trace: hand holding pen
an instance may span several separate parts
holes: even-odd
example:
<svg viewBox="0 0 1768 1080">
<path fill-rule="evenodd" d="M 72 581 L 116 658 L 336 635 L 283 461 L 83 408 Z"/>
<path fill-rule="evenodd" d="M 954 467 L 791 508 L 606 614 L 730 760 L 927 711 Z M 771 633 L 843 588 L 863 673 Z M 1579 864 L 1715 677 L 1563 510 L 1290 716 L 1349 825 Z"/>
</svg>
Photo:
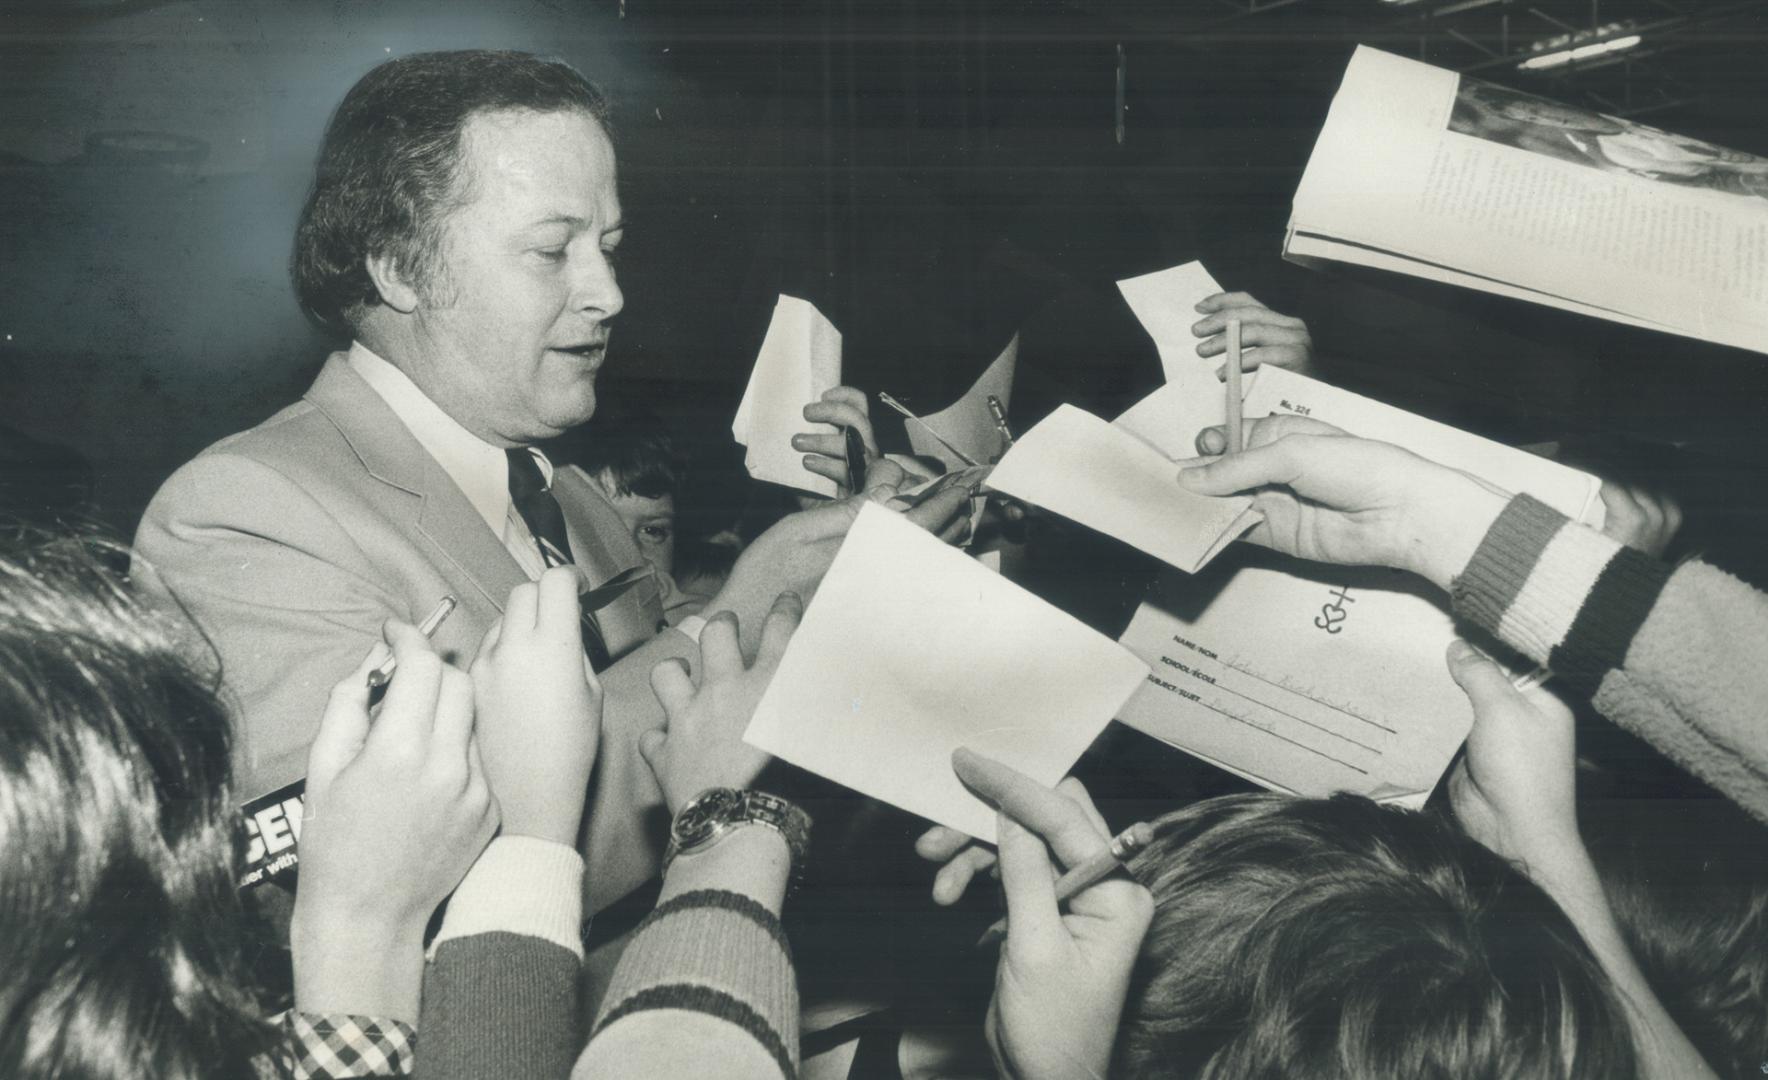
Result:
<svg viewBox="0 0 1768 1080">
<path fill-rule="evenodd" d="M 453 595 L 444 595 L 436 606 L 416 629 L 426 639 L 432 638 L 440 626 L 455 609 L 458 603 Z M 371 691 L 384 687 L 390 682 L 397 665 L 396 655 L 390 652 L 387 658 L 368 672 L 365 685 Z"/>
<path fill-rule="evenodd" d="M 838 430 L 831 434 L 804 433 L 793 437 L 791 446 L 805 454 L 804 467 L 810 472 L 834 481 L 845 495 L 865 491 L 867 466 L 879 453 L 869 416 L 867 397 L 863 391 L 850 386 L 837 386 L 824 393 L 820 400 L 804 407 L 803 414 L 806 421 L 834 426 Z"/>
</svg>

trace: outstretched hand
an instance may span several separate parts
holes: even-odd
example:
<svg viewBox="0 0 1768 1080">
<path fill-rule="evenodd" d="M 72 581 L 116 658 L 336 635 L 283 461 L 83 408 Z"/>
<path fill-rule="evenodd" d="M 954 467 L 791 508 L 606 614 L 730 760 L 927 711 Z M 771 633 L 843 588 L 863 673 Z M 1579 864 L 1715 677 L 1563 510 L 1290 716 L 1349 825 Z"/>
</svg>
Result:
<svg viewBox="0 0 1768 1080">
<path fill-rule="evenodd" d="M 840 428 L 854 428 L 863 442 L 867 469 L 881 456 L 869 415 L 869 403 L 863 390 L 843 384 L 826 391 L 819 400 L 803 407 L 803 418 L 809 422 L 828 424 Z M 792 447 L 806 454 L 802 462 L 808 471 L 833 481 L 837 488 L 837 499 L 853 494 L 848 485 L 845 435 L 840 430 L 831 434 L 803 433 L 792 437 Z"/>
<path fill-rule="evenodd" d="M 1187 465 L 1178 475 L 1179 485 L 1204 495 L 1249 494 L 1264 519 L 1244 536 L 1248 541 L 1291 555 L 1327 563 L 1386 566 L 1418 572 L 1444 589 L 1465 566 L 1489 526 L 1508 501 L 1508 496 L 1467 474 L 1430 461 L 1397 446 L 1351 436 L 1334 426 L 1303 417 L 1283 415 L 1259 419 L 1248 426 L 1247 450 Z M 1226 445 L 1221 429 L 1211 428 L 1198 437 L 1200 453 L 1219 453 Z"/>
<path fill-rule="evenodd" d="M 869 473 L 863 495 L 831 501 L 787 515 L 768 529 L 742 552 L 719 594 L 704 608 L 707 615 L 728 611 L 738 618 L 745 652 L 752 652 L 760 640 L 761 628 L 777 596 L 791 591 L 809 602 L 866 500 L 884 505 L 896 497 L 907 476 L 900 467 L 885 459 L 878 459 Z M 904 518 L 950 543 L 967 528 L 970 491 L 957 487 L 933 496 L 904 511 Z"/>
<path fill-rule="evenodd" d="M 398 666 L 376 717 L 371 723 L 366 677 L 387 653 L 379 647 L 334 688 L 309 755 L 299 856 L 300 885 L 291 926 L 297 1006 L 305 1011 L 363 1013 L 416 1021 L 424 926 L 437 906 L 456 887 L 497 829 L 499 814 L 473 734 L 473 690 L 468 676 L 443 662 L 424 635 L 404 622 L 390 619 L 382 631 Z"/>
<path fill-rule="evenodd" d="M 666 726 L 641 734 L 638 749 L 655 774 L 671 816 L 700 793 L 713 787 L 746 788 L 772 759 L 768 754 L 744 742 L 742 737 L 803 615 L 803 602 L 793 593 L 779 595 L 761 630 L 754 664 L 746 664 L 739 646 L 737 620 L 727 613 L 712 618 L 701 631 L 701 661 L 694 676 L 680 660 L 665 660 L 652 669 L 651 684 L 666 713 Z"/>
<path fill-rule="evenodd" d="M 548 569 L 537 582 L 519 583 L 510 593 L 503 618 L 487 632 L 471 669 L 477 714 L 478 741 L 492 789 L 501 806 L 504 832 L 575 846 L 599 744 L 602 709 L 602 690 L 583 649 L 577 570 L 564 566 Z"/>
<path fill-rule="evenodd" d="M 1242 366 L 1248 372 L 1264 364 L 1299 371 L 1310 368 L 1313 353 L 1311 335 L 1302 319 L 1276 313 L 1247 292 L 1224 292 L 1207 297 L 1195 306 L 1203 317 L 1191 327 L 1193 335 L 1202 339 L 1195 349 L 1200 358 L 1224 356 L 1227 348 L 1225 332 L 1229 319 L 1241 320 Z"/>
<path fill-rule="evenodd" d="M 1538 875 L 1550 878 L 1556 866 L 1582 850 L 1575 808 L 1575 741 L 1572 711 L 1544 686 L 1520 692 L 1496 663 L 1459 639 L 1448 649 L 1448 669 L 1475 709 L 1464 756 L 1451 774 L 1448 790 L 1452 809 L 1466 833 L 1496 854 L 1518 864 L 1545 886 Z"/>
<path fill-rule="evenodd" d="M 1606 513 L 1602 531 L 1607 535 L 1654 558 L 1662 558 L 1680 530 L 1684 514 L 1677 501 L 1665 492 L 1641 484 L 1623 482 L 1605 476 L 1601 482 L 1600 494 Z"/>
<path fill-rule="evenodd" d="M 1063 912 L 1053 889 L 1058 868 L 1071 868 L 1107 847 L 1112 836 L 1081 783 L 1071 778 L 1051 790 L 1006 766 L 964 748 L 953 754 L 953 767 L 964 784 L 998 806 L 999 849 L 1009 922 L 985 1029 L 999 1074 L 1014 1080 L 1052 1080 L 1106 1076 L 1134 962 L 1153 915 L 1153 898 L 1143 886 L 1126 878 L 1108 878 L 1076 894 Z"/>
</svg>

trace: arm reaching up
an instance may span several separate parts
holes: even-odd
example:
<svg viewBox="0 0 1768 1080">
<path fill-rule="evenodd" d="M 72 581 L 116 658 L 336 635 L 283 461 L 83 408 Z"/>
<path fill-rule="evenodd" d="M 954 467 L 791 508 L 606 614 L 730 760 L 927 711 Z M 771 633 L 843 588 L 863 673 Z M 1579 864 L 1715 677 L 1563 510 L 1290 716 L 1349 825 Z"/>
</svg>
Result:
<svg viewBox="0 0 1768 1080">
<path fill-rule="evenodd" d="M 1578 829 L 1575 806 L 1575 752 L 1572 712 L 1543 688 L 1519 692 L 1496 664 L 1466 644 L 1457 641 L 1448 654 L 1451 672 L 1474 706 L 1475 718 L 1464 758 L 1450 778 L 1450 801 L 1465 830 L 1484 846 L 1515 864 L 1558 903 L 1589 946 L 1623 1001 L 1645 1076 L 1654 1080 L 1696 1080 L 1716 1075 L 1660 1003 L 1626 945 Z"/>
</svg>

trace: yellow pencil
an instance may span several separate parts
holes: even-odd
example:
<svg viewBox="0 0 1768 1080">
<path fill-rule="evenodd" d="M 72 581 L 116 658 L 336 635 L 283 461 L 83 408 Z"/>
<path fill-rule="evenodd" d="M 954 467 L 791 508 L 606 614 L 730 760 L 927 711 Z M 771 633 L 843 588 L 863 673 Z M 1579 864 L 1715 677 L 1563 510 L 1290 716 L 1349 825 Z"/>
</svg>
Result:
<svg viewBox="0 0 1768 1080">
<path fill-rule="evenodd" d="M 1055 901 L 1060 905 L 1125 866 L 1129 859 L 1148 846 L 1154 837 L 1154 827 L 1146 822 L 1137 822 L 1110 840 L 1107 847 L 1063 874 L 1054 884 Z M 977 948 L 983 948 L 1004 940 L 1008 931 L 1008 920 L 1002 919 L 992 925 L 978 941 Z"/>
<path fill-rule="evenodd" d="M 1226 328 L 1227 359 L 1226 364 L 1226 442 L 1225 454 L 1234 454 L 1244 449 L 1243 430 L 1243 411 L 1241 322 L 1237 319 L 1229 319 Z"/>
</svg>

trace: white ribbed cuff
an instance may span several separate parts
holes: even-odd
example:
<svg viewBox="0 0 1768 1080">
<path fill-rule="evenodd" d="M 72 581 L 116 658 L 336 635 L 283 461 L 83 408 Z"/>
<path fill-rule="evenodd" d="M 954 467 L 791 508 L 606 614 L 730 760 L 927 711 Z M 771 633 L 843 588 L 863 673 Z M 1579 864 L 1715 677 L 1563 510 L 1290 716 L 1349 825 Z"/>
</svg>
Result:
<svg viewBox="0 0 1768 1080">
<path fill-rule="evenodd" d="M 528 836 L 501 836 L 493 840 L 466 875 L 450 899 L 440 931 L 430 947 L 429 956 L 446 940 L 493 932 L 508 932 L 541 938 L 583 956 L 581 933 L 584 863 L 580 853 L 567 845 Z"/>
</svg>

